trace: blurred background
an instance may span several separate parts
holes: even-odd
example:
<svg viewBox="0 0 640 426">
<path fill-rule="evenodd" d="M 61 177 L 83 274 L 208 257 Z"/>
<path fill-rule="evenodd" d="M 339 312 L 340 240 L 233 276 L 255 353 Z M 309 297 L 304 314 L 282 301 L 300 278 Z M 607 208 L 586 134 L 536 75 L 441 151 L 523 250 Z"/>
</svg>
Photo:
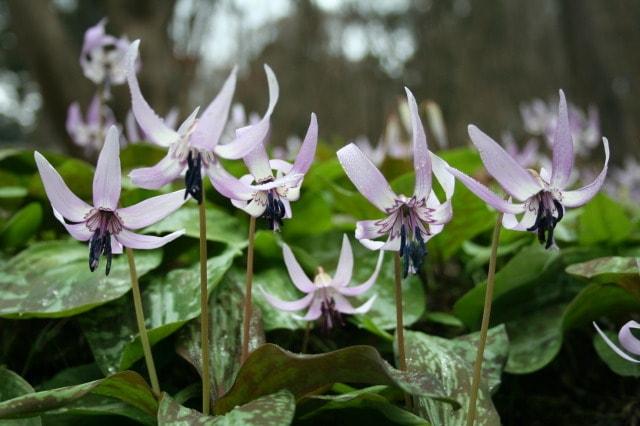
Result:
<svg viewBox="0 0 640 426">
<path fill-rule="evenodd" d="M 268 98 L 262 63 L 270 64 L 279 78 L 281 97 L 274 116 L 273 144 L 283 144 L 290 134 L 304 135 L 310 111 L 318 113 L 321 137 L 335 144 L 364 135 L 375 144 L 382 136 L 389 119 L 395 112 L 405 84 L 413 90 L 418 100 L 432 100 L 440 106 L 451 146 L 467 145 L 466 124 L 475 123 L 497 139 L 509 130 L 517 141 L 524 142 L 525 127 L 520 109 L 536 97 L 552 105 L 557 102 L 557 90 L 563 87 L 570 101 L 582 110 L 597 109 L 602 133 L 610 139 L 614 163 L 638 152 L 640 128 L 640 1 L 634 0 L 607 2 L 592 0 L 513 0 L 489 1 L 467 0 L 376 1 L 368 0 L 286 0 L 252 1 L 245 0 L 103 1 L 51 0 L 0 0 L 0 140 L 3 146 L 27 145 L 72 152 L 75 148 L 64 126 L 70 103 L 79 101 L 84 111 L 95 92 L 95 85 L 85 78 L 78 62 L 84 31 L 108 16 L 107 33 L 142 40 L 140 80 L 144 94 L 161 116 L 177 106 L 183 119 L 196 106 L 209 104 L 234 63 L 241 67 L 236 99 L 249 111 L 264 112 Z M 112 108 L 118 121 L 123 123 L 130 104 L 126 85 L 113 87 Z M 601 159 L 603 150 L 596 145 L 592 155 Z"/>
</svg>

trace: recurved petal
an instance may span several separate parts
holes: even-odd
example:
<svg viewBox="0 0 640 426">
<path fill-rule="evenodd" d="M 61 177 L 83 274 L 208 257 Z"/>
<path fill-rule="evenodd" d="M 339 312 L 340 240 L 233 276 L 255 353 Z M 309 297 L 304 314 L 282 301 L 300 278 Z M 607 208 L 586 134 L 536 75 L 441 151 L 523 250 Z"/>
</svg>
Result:
<svg viewBox="0 0 640 426">
<path fill-rule="evenodd" d="M 521 201 L 525 200 L 542 189 L 534 177 L 521 166 L 496 142 L 474 125 L 469 125 L 468 130 L 469 136 L 479 151 L 483 162 L 487 170 L 511 196 Z"/>
<path fill-rule="evenodd" d="M 364 221 L 358 221 L 356 224 L 355 238 L 359 240 L 364 239 L 375 239 L 386 234 L 380 231 L 380 227 L 376 224 L 380 220 L 366 220 Z"/>
<path fill-rule="evenodd" d="M 86 241 L 90 239 L 93 233 L 87 228 L 85 223 L 83 222 L 71 224 L 67 224 L 64 219 L 62 215 L 54 208 L 53 210 L 55 218 L 61 223 L 73 238 L 80 241 Z"/>
<path fill-rule="evenodd" d="M 197 148 L 209 151 L 213 150 L 218 143 L 221 135 L 227 122 L 228 116 L 235 89 L 236 83 L 237 67 L 234 67 L 217 96 L 206 109 L 201 116 L 191 138 L 191 145 Z"/>
<path fill-rule="evenodd" d="M 363 195 L 375 206 L 379 209 L 386 212 L 387 209 L 393 206 L 396 196 L 380 171 L 375 166 L 362 152 L 355 144 L 351 143 L 337 151 L 337 155 L 340 162 L 347 175 L 357 189 Z"/>
<path fill-rule="evenodd" d="M 153 249 L 161 247 L 176 239 L 185 233 L 185 230 L 180 230 L 164 236 L 160 237 L 138 234 L 130 231 L 126 229 L 122 229 L 116 236 L 117 239 L 123 246 L 135 249 Z"/>
<path fill-rule="evenodd" d="M 640 355 L 640 341 L 632 334 L 631 329 L 640 329 L 640 324 L 635 321 L 628 321 L 620 330 L 618 336 L 620 343 L 624 349 L 631 353 L 635 355 Z"/>
<path fill-rule="evenodd" d="M 599 327 L 595 321 L 593 324 L 596 329 L 607 345 L 618 355 L 624 359 L 631 362 L 636 363 L 640 363 L 640 360 L 634 358 L 630 356 L 625 352 L 619 348 L 618 348 L 616 344 L 611 341 L 607 336 Z"/>
<path fill-rule="evenodd" d="M 312 113 L 310 123 L 303 142 L 295 160 L 291 173 L 306 174 L 312 164 L 315 154 L 317 145 L 318 133 L 318 125 L 315 113 Z"/>
<path fill-rule="evenodd" d="M 219 165 L 215 165 L 207 168 L 206 171 L 214 188 L 222 195 L 233 200 L 242 200 L 246 201 L 253 198 L 254 189 L 248 184 L 230 174 Z"/>
<path fill-rule="evenodd" d="M 314 297 L 314 293 L 310 293 L 300 299 L 293 301 L 284 301 L 270 294 L 260 287 L 260 289 L 265 298 L 271 305 L 280 310 L 288 312 L 297 311 L 308 307 L 311 303 Z"/>
<path fill-rule="evenodd" d="M 484 185 L 460 171 L 450 166 L 446 169 L 459 180 L 471 191 L 484 201 L 494 208 L 505 213 L 517 214 L 523 212 L 524 208 L 523 204 L 513 204 L 500 197 L 494 193 Z"/>
<path fill-rule="evenodd" d="M 93 200 L 95 208 L 102 208 L 112 210 L 116 210 L 118 205 L 121 191 L 121 173 L 119 136 L 119 132 L 116 126 L 112 125 L 109 129 L 106 136 L 105 142 L 100 153 L 96 167 L 93 183 Z"/>
<path fill-rule="evenodd" d="M 254 177 L 256 181 L 261 181 L 269 179 L 273 177 L 273 175 L 266 149 L 264 144 L 260 143 L 251 151 L 247 155 L 243 157 L 243 160 L 250 172 Z"/>
<path fill-rule="evenodd" d="M 578 207 L 586 203 L 598 193 L 604 182 L 607 173 L 609 157 L 609 147 L 607 138 L 603 138 L 603 142 L 605 153 L 605 163 L 603 169 L 593 182 L 579 189 L 571 191 L 562 191 L 562 204 L 567 207 Z"/>
<path fill-rule="evenodd" d="M 167 184 L 175 180 L 186 166 L 183 164 L 169 152 L 166 156 L 155 165 L 151 167 L 148 167 L 132 170 L 129 175 L 132 181 L 137 186 L 146 189 L 158 189 Z"/>
<path fill-rule="evenodd" d="M 36 150 L 34 156 L 45 191 L 54 209 L 58 211 L 64 217 L 73 222 L 80 222 L 84 221 L 84 217 L 88 214 L 92 207 L 78 197 L 67 187 L 62 178 L 49 162 Z"/>
<path fill-rule="evenodd" d="M 377 298 L 377 295 L 374 295 L 363 304 L 357 308 L 354 308 L 351 304 L 345 297 L 340 294 L 335 294 L 334 296 L 335 306 L 338 311 L 345 314 L 362 314 L 368 312 Z"/>
<path fill-rule="evenodd" d="M 432 168 L 433 173 L 440 184 L 444 190 L 446 199 L 451 199 L 454 193 L 455 187 L 455 179 L 453 175 L 447 170 L 448 163 L 438 156 L 431 152 L 429 152 L 431 160 Z"/>
<path fill-rule="evenodd" d="M 305 293 L 315 292 L 316 287 L 307 276 L 295 258 L 289 246 L 283 243 L 282 247 L 283 249 L 283 258 L 290 277 L 294 285 L 301 291 Z"/>
<path fill-rule="evenodd" d="M 114 235 L 112 235 L 110 239 L 111 239 L 111 250 L 113 254 L 122 254 L 123 252 L 123 245 L 118 241 Z"/>
<path fill-rule="evenodd" d="M 399 251 L 400 249 L 401 241 L 399 237 L 394 238 L 389 238 L 386 242 L 367 239 L 361 239 L 359 240 L 362 245 L 371 250 Z"/>
<path fill-rule="evenodd" d="M 419 116 L 417 104 L 413 95 L 409 89 L 405 87 L 409 107 L 412 130 L 413 152 L 415 176 L 415 195 L 418 200 L 425 199 L 431 191 L 431 160 L 429 154 L 426 137 L 422 123 Z"/>
<path fill-rule="evenodd" d="M 560 89 L 559 97 L 558 117 L 554 135 L 553 150 L 551 185 L 562 190 L 567 184 L 572 171 L 574 158 L 573 149 L 573 143 L 568 113 L 567 105 L 564 93 Z"/>
<path fill-rule="evenodd" d="M 316 320 L 321 316 L 322 312 L 321 306 L 322 302 L 322 298 L 318 297 L 313 299 L 310 307 L 305 316 L 301 318 L 296 315 L 296 318 L 308 321 L 312 321 Z"/>
<path fill-rule="evenodd" d="M 142 95 L 136 74 L 136 60 L 138 56 L 138 49 L 140 41 L 137 40 L 132 43 L 127 52 L 126 58 L 127 70 L 127 81 L 131 93 L 132 103 L 132 109 L 136 119 L 141 128 L 150 139 L 156 144 L 167 147 L 179 140 L 179 134 L 167 126 L 163 121 L 153 110 Z"/>
<path fill-rule="evenodd" d="M 256 218 L 262 216 L 262 215 L 266 209 L 266 205 L 254 199 L 249 201 L 241 200 L 231 199 L 231 204 L 237 208 L 242 210 L 251 216 L 256 217 Z"/>
<path fill-rule="evenodd" d="M 349 284 L 351 280 L 353 268 L 353 252 L 348 238 L 346 234 L 343 234 L 343 239 L 337 267 L 334 277 L 331 281 L 331 285 L 335 287 L 340 286 L 345 286 Z"/>
<path fill-rule="evenodd" d="M 503 226 L 507 229 L 519 231 L 526 231 L 527 229 L 532 227 L 535 223 L 537 215 L 537 209 L 533 208 L 527 207 L 523 215 L 519 221 L 516 216 L 512 214 L 505 213 L 502 222 Z"/>
<path fill-rule="evenodd" d="M 349 287 L 345 286 L 336 288 L 338 292 L 346 296 L 358 296 L 364 293 L 370 289 L 376 281 L 378 277 L 383 261 L 384 257 L 384 252 L 385 251 L 381 250 L 378 256 L 378 260 L 374 271 L 367 281 L 361 284 L 355 286 Z"/>
<path fill-rule="evenodd" d="M 128 207 L 118 209 L 117 213 L 121 219 L 125 227 L 129 229 L 139 229 L 148 226 L 161 220 L 175 211 L 184 204 L 188 200 L 185 196 L 185 190 L 183 189 L 168 194 L 164 194 L 153 197 Z"/>
</svg>

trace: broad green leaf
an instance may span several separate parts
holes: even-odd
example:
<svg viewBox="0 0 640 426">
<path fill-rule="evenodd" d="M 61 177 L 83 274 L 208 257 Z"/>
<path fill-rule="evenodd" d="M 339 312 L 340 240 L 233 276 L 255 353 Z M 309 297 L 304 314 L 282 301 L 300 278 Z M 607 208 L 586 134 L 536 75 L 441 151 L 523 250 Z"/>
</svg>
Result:
<svg viewBox="0 0 640 426">
<path fill-rule="evenodd" d="M 125 171 L 135 168 L 152 166 L 154 165 L 167 155 L 167 149 L 148 143 L 131 143 L 120 151 L 121 168 Z"/>
<path fill-rule="evenodd" d="M 435 323 L 447 326 L 454 327 L 464 327 L 464 323 L 463 323 L 455 316 L 451 314 L 444 312 L 427 312 L 425 315 L 425 320 Z"/>
<path fill-rule="evenodd" d="M 444 384 L 447 394 L 454 395 L 462 404 L 462 408 L 457 410 L 452 406 L 427 397 L 417 397 L 417 413 L 428 419 L 434 426 L 447 425 L 465 425 L 471 387 L 473 379 L 473 367 L 476 355 L 479 333 L 465 336 L 461 338 L 450 340 L 415 332 L 407 331 L 405 335 L 406 354 L 409 372 L 427 374 Z M 496 425 L 500 423 L 499 416 L 491 400 L 491 392 L 496 390 L 500 382 L 501 372 L 506 361 L 509 348 L 508 338 L 504 326 L 499 326 L 489 330 L 487 345 L 485 349 L 483 368 L 483 377 L 477 401 L 476 425 Z"/>
<path fill-rule="evenodd" d="M 232 386 L 239 368 L 242 345 L 244 293 L 245 275 L 232 268 L 224 277 L 222 281 L 213 291 L 209 301 L 209 307 L 210 375 L 212 386 L 212 400 L 216 400 Z M 193 320 L 179 332 L 176 344 L 177 352 L 194 367 L 202 377 L 200 319 Z M 262 324 L 260 309 L 253 309 L 249 345 L 252 351 L 265 342 L 265 336 Z"/>
<path fill-rule="evenodd" d="M 284 389 L 275 393 L 263 396 L 233 409 L 224 415 L 218 416 L 206 416 L 197 411 L 180 405 L 166 394 L 161 398 L 158 414 L 158 425 L 175 426 L 205 425 L 216 426 L 284 426 L 291 424 L 295 409 L 295 400 L 292 394 Z"/>
<path fill-rule="evenodd" d="M 510 341 L 509 355 L 505 371 L 514 374 L 529 374 L 544 367 L 553 360 L 560 350 L 563 340 L 562 321 L 565 305 L 556 305 L 530 314 L 526 314 L 521 318 L 507 324 L 507 329 Z"/>
<path fill-rule="evenodd" d="M 143 356 L 134 313 L 132 298 L 130 295 L 84 315 L 80 319 L 81 328 L 92 350 L 97 363 L 106 375 L 129 367 Z M 200 310 L 199 263 L 189 268 L 173 270 L 164 277 L 154 279 L 142 289 L 142 298 L 146 324 L 150 341 L 152 345 L 172 334 L 188 321 L 199 316 Z M 208 290 L 212 291 L 232 264 L 233 258 L 240 253 L 236 248 L 229 248 L 221 254 L 208 260 Z"/>
<path fill-rule="evenodd" d="M 126 371 L 105 378 L 87 383 L 23 395 L 0 403 L 0 419 L 29 417 L 65 407 L 80 400 L 87 395 L 98 395 L 116 398 L 134 407 L 151 416 L 155 416 L 157 411 L 157 403 L 150 389 L 145 381 L 138 373 Z"/>
<path fill-rule="evenodd" d="M 206 210 L 207 226 L 207 240 L 220 242 L 235 246 L 240 248 L 246 245 L 247 237 L 246 224 L 241 222 L 238 218 L 232 216 L 208 203 Z M 154 233 L 163 234 L 169 232 L 173 232 L 181 229 L 185 229 L 186 235 L 195 238 L 199 238 L 199 212 L 196 206 L 189 205 L 183 207 L 171 215 L 159 222 L 149 227 L 145 228 L 145 233 Z"/>
<path fill-rule="evenodd" d="M 12 371 L 0 366 L 0 404 L 4 401 L 34 393 L 34 390 L 29 383 L 17 374 Z M 4 426 L 39 426 L 42 424 L 41 417 L 26 417 L 21 419 L 11 420 L 0 420 L 0 424 Z"/>
<path fill-rule="evenodd" d="M 428 372 L 420 374 L 402 372 L 391 367 L 372 346 L 353 346 L 324 354 L 310 355 L 295 354 L 272 344 L 265 344 L 254 351 L 242 366 L 233 386 L 225 396 L 216 402 L 216 412 L 223 414 L 230 411 L 233 407 L 244 404 L 261 396 L 267 395 L 281 389 L 287 389 L 298 399 L 332 383 L 359 383 L 375 385 L 379 384 L 398 387 L 408 393 L 415 395 L 420 395 L 445 401 L 453 406 L 458 405 L 455 399 L 459 395 L 453 395 L 443 390 L 441 383 Z"/>
<path fill-rule="evenodd" d="M 14 248 L 24 246 L 36 233 L 41 225 L 43 212 L 40 203 L 36 202 L 32 202 L 27 205 L 15 213 L 9 221 L 5 225 L 0 233 L 0 245 L 5 248 Z"/>
<path fill-rule="evenodd" d="M 0 317 L 17 318 L 44 317 L 49 318 L 65 317 L 79 314 L 118 298 L 128 292 L 131 286 L 128 263 L 125 255 L 116 255 L 113 260 L 110 275 L 104 276 L 104 258 L 99 269 L 92 273 L 88 265 L 88 247 L 84 244 L 73 241 L 52 241 L 35 243 L 0 267 Z M 161 260 L 161 251 L 136 251 L 135 256 L 138 275 L 142 276 L 159 265 Z"/>
<path fill-rule="evenodd" d="M 633 312 L 640 311 L 640 299 L 618 285 L 608 284 L 593 283 L 583 289 L 572 301 L 567 307 L 564 314 L 562 327 L 566 330 L 588 324 L 604 315 L 624 315 Z"/>
<path fill-rule="evenodd" d="M 321 235 L 332 229 L 331 214 L 331 208 L 323 192 L 304 192 L 301 199 L 293 205 L 294 213 L 291 219 L 286 219 L 283 228 L 283 233 L 287 241 L 298 236 Z"/>
<path fill-rule="evenodd" d="M 527 301 L 531 296 L 530 292 L 558 257 L 558 250 L 547 250 L 536 244 L 523 249 L 516 255 L 496 273 L 495 282 L 493 308 L 493 321 L 500 321 L 510 320 L 511 313 L 517 313 L 520 302 Z M 471 289 L 454 304 L 454 312 L 470 329 L 478 329 L 480 324 L 483 311 L 486 286 L 486 281 Z"/>
<path fill-rule="evenodd" d="M 345 174 L 337 158 L 334 156 L 330 159 L 325 161 L 319 162 L 316 161 L 306 175 L 304 181 L 304 187 L 309 190 L 318 191 L 326 189 L 329 184 L 339 178 L 343 177 Z"/>
<path fill-rule="evenodd" d="M 605 257 L 571 265 L 566 268 L 566 272 L 573 275 L 586 278 L 590 280 L 602 283 L 612 282 L 625 285 L 626 284 L 640 287 L 640 258 L 632 257 Z"/>
<path fill-rule="evenodd" d="M 28 194 L 28 190 L 26 188 L 19 186 L 4 186 L 0 188 L 0 198 L 4 199 L 13 198 L 23 198 Z"/>
<path fill-rule="evenodd" d="M 579 243 L 585 245 L 591 245 L 604 243 L 609 245 L 618 243 L 626 239 L 633 229 L 633 224 L 627 216 L 623 207 L 603 193 L 599 193 L 583 208 L 583 212 L 579 219 Z"/>
<path fill-rule="evenodd" d="M 609 368 L 615 373 L 621 376 L 639 378 L 640 376 L 640 364 L 635 363 L 625 360 L 613 351 L 598 333 L 594 333 L 594 339 L 593 341 L 594 347 L 601 360 L 606 363 Z M 615 332 L 605 331 L 605 333 L 612 342 L 618 342 L 618 338 Z M 634 358 L 633 354 L 629 354 Z"/>
</svg>

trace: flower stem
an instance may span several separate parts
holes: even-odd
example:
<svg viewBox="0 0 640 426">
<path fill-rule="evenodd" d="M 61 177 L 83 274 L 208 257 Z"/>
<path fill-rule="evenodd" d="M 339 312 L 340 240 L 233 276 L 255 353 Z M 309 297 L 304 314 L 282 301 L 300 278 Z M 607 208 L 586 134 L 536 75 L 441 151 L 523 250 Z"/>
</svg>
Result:
<svg viewBox="0 0 640 426">
<path fill-rule="evenodd" d="M 401 260 L 398 252 L 396 252 L 394 259 L 395 281 L 396 318 L 397 322 L 396 330 L 398 349 L 399 369 L 403 371 L 407 370 L 405 351 L 404 337 L 403 314 L 402 286 L 401 267 Z"/>
<path fill-rule="evenodd" d="M 489 266 L 482 321 L 481 325 L 480 338 L 474 366 L 474 372 L 467 417 L 467 426 L 473 426 L 476 412 L 476 404 L 481 378 L 483 357 L 486 344 L 488 330 L 489 326 L 492 303 L 494 289 L 496 262 L 501 227 L 502 223 L 503 213 L 499 212 L 493 233 L 491 251 L 489 262 Z"/>
<path fill-rule="evenodd" d="M 252 310 L 252 292 L 253 270 L 254 250 L 255 230 L 256 218 L 252 216 L 250 217 L 249 232 L 249 244 L 247 254 L 246 286 L 245 291 L 244 309 L 243 330 L 242 352 L 241 359 L 241 363 L 245 362 L 249 354 L 250 327 Z"/>
<path fill-rule="evenodd" d="M 202 186 L 202 198 L 199 204 L 199 233 L 200 269 L 200 293 L 201 313 L 200 317 L 201 327 L 200 333 L 201 337 L 202 377 L 202 411 L 204 415 L 209 415 L 210 411 L 211 390 L 210 369 L 210 358 L 209 351 L 210 347 L 209 338 L 209 321 L 208 298 L 207 256 L 207 241 L 205 199 L 205 192 Z M 204 180 L 201 184 L 204 186 Z"/>
<path fill-rule="evenodd" d="M 138 327 L 146 364 L 151 383 L 153 393 L 159 398 L 161 394 L 161 392 L 150 345 L 145 324 L 144 315 L 140 290 L 133 252 L 132 248 L 126 248 L 126 250 L 129 266 L 135 312 Z"/>
</svg>

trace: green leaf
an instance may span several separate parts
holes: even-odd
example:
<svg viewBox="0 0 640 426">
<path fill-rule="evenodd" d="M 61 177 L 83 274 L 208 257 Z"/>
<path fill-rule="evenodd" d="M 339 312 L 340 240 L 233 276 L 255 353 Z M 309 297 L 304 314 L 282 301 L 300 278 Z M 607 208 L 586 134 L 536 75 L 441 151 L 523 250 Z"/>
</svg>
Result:
<svg viewBox="0 0 640 426">
<path fill-rule="evenodd" d="M 507 323 L 507 329 L 510 340 L 510 346 L 509 355 L 505 371 L 514 374 L 528 374 L 541 369 L 551 362 L 559 352 L 563 342 L 562 321 L 565 305 L 556 305 L 525 315 L 520 319 Z"/>
<path fill-rule="evenodd" d="M 128 368 L 135 362 L 144 356 L 137 329 L 131 295 L 88 313 L 80 318 L 80 325 L 94 355 L 96 361 L 106 375 Z M 142 289 L 142 300 L 149 339 L 152 345 L 172 334 L 190 320 L 200 315 L 199 263 L 189 268 L 173 270 L 164 277 L 154 279 Z M 233 262 L 233 258 L 240 253 L 236 248 L 229 248 L 220 255 L 210 258 L 207 263 L 209 293 L 214 289 Z"/>
<path fill-rule="evenodd" d="M 128 292 L 131 286 L 128 263 L 125 255 L 118 255 L 114 257 L 110 275 L 106 277 L 102 269 L 91 272 L 88 265 L 88 249 L 86 245 L 73 241 L 53 241 L 36 243 L 14 257 L 0 267 L 0 317 L 17 318 L 44 317 L 49 318 L 65 317 L 79 314 L 118 298 Z M 161 263 L 161 251 L 136 251 L 135 256 L 139 276 L 143 276 Z"/>
<path fill-rule="evenodd" d="M 293 395 L 284 389 L 275 393 L 263 396 L 233 409 L 223 416 L 206 416 L 195 410 L 181 406 L 166 394 L 161 398 L 158 414 L 158 425 L 163 426 L 188 426 L 196 424 L 200 425 L 223 426 L 283 426 L 291 424 L 295 409 L 295 401 Z"/>
<path fill-rule="evenodd" d="M 417 398 L 417 413 L 430 420 L 433 425 L 466 425 L 466 417 L 473 378 L 473 369 L 479 338 L 479 332 L 451 340 L 409 331 L 405 333 L 406 354 L 409 372 L 427 374 L 445 385 L 446 394 L 453 395 L 462 403 L 462 409 L 455 410 L 453 406 L 425 397 Z M 491 399 L 491 392 L 496 390 L 500 382 L 502 369 L 506 361 L 509 348 L 508 338 L 504 326 L 499 326 L 489 330 L 487 345 L 485 349 L 482 374 L 483 378 L 479 392 L 477 403 L 476 425 L 495 425 L 500 423 L 499 417 Z"/>
<path fill-rule="evenodd" d="M 133 143 L 128 145 L 120 151 L 121 168 L 126 171 L 135 168 L 152 166 L 159 162 L 163 158 L 167 155 L 167 149 L 148 143 Z"/>
<path fill-rule="evenodd" d="M 598 333 L 594 333 L 594 337 L 593 341 L 594 347 L 601 360 L 606 363 L 609 368 L 615 373 L 621 376 L 639 378 L 640 376 L 640 365 L 626 360 L 615 353 Z M 605 331 L 606 336 L 613 342 L 617 342 L 618 340 L 616 333 L 608 331 Z"/>
<path fill-rule="evenodd" d="M 36 233 L 40 227 L 43 213 L 40 203 L 36 202 L 32 202 L 27 205 L 14 214 L 10 220 L 6 224 L 0 233 L 0 245 L 5 248 L 14 248 L 24 246 Z"/>
<path fill-rule="evenodd" d="M 599 193 L 583 208 L 583 212 L 579 219 L 579 243 L 585 245 L 594 245 L 603 243 L 608 245 L 612 245 L 624 241 L 630 234 L 633 228 L 633 224 L 627 216 L 623 207 L 603 193 Z"/>
<path fill-rule="evenodd" d="M 17 374 L 12 371 L 0 366 L 0 404 L 4 401 L 34 393 L 34 390 L 29 383 Z M 27 417 L 22 419 L 10 420 L 4 420 L 0 421 L 3 426 L 40 426 L 42 423 L 40 417 Z"/>
<path fill-rule="evenodd" d="M 157 411 L 157 403 L 150 389 L 145 381 L 138 373 L 126 371 L 105 378 L 87 383 L 23 395 L 0 403 L 0 419 L 29 417 L 64 407 L 79 400 L 88 395 L 98 395 L 116 398 L 134 407 L 151 416 L 155 416 Z"/>
<path fill-rule="evenodd" d="M 242 345 L 244 293 L 245 275 L 233 269 L 224 276 L 222 281 L 214 290 L 209 301 L 209 315 L 210 367 L 210 375 L 212 386 L 212 400 L 216 400 L 230 388 L 240 367 L 240 360 Z M 195 367 L 198 372 L 202 377 L 202 362 L 200 324 L 200 319 L 193 319 L 187 326 L 180 330 L 176 343 L 177 351 L 182 357 Z M 265 342 L 265 336 L 259 309 L 252 309 L 249 346 L 252 351 Z"/>
<path fill-rule="evenodd" d="M 11 198 L 23 198 L 28 194 L 28 190 L 26 188 L 19 186 L 4 186 L 0 188 L 0 198 L 4 199 Z"/>
<path fill-rule="evenodd" d="M 297 236 L 321 235 L 331 230 L 332 226 L 330 205 L 322 192 L 304 192 L 303 197 L 295 204 L 293 217 L 285 221 L 283 228 L 283 233 L 286 239 L 294 238 Z"/>
<path fill-rule="evenodd" d="M 571 265 L 566 268 L 567 273 L 602 283 L 635 284 L 636 286 L 640 286 L 640 258 L 630 257 L 603 257 L 584 262 Z"/>
<path fill-rule="evenodd" d="M 456 407 L 457 403 L 450 393 L 444 391 L 440 382 L 429 374 L 415 374 L 402 372 L 391 367 L 372 346 L 353 346 L 324 354 L 312 355 L 295 354 L 272 344 L 265 344 L 253 352 L 242 366 L 233 386 L 225 396 L 216 402 L 216 413 L 228 413 L 232 408 L 281 389 L 288 389 L 297 399 L 320 389 L 325 386 L 338 382 L 347 383 L 380 384 L 398 387 L 409 394 L 426 396 L 444 401 Z"/>
</svg>

